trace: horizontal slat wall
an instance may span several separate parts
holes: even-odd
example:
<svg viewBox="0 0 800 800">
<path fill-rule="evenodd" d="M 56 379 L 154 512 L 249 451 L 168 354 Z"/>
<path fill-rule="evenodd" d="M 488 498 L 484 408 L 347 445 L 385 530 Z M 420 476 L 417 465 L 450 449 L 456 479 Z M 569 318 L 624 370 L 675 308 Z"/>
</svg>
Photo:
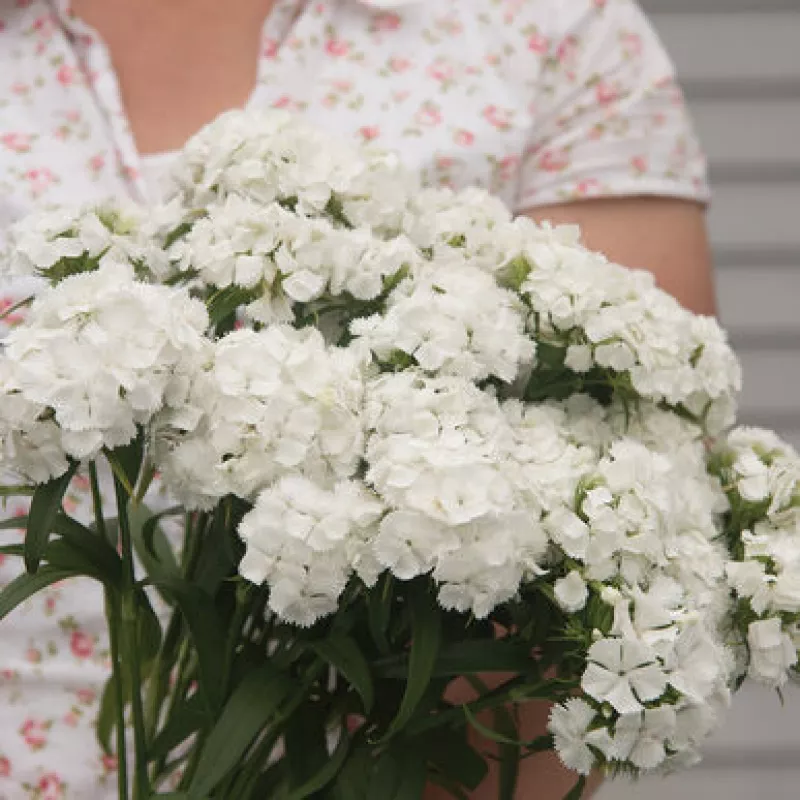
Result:
<svg viewBox="0 0 800 800">
<path fill-rule="evenodd" d="M 793 81 L 800 82 L 800 61 L 796 47 L 800 41 L 800 15 L 795 11 L 766 12 L 755 10 L 739 13 L 705 10 L 709 4 L 696 4 L 699 11 L 669 12 L 660 11 L 653 14 L 662 38 L 680 69 L 684 83 L 690 88 L 695 84 L 726 82 L 736 79 L 754 84 L 770 82 L 786 85 Z M 670 4 L 670 0 L 649 4 L 662 10 Z M 721 0 L 716 5 L 723 9 L 725 0 Z"/>
<path fill-rule="evenodd" d="M 800 102 L 788 103 L 784 100 L 748 100 L 724 99 L 692 103 L 696 126 L 706 148 L 713 160 L 713 165 L 721 167 L 744 164 L 767 168 L 789 164 L 800 165 Z"/>
<path fill-rule="evenodd" d="M 642 0 L 674 59 L 710 162 L 714 197 L 709 216 L 711 236 L 716 256 L 720 316 L 744 365 L 744 389 L 741 401 L 741 422 L 773 428 L 800 449 L 800 0 Z M 735 699 L 730 719 L 709 745 L 702 766 L 684 775 L 629 784 L 611 783 L 600 791 L 600 800 L 705 800 L 718 797 L 727 800 L 795 800 L 800 797 L 800 691 L 790 690 L 783 708 L 772 693 L 751 687 Z"/>
<path fill-rule="evenodd" d="M 715 247 L 726 250 L 779 250 L 783 252 L 800 251 L 800 179 L 783 181 L 778 175 L 771 180 L 741 182 L 737 179 L 723 180 L 724 175 L 719 175 L 713 185 L 714 195 L 709 218 L 712 242 Z"/>
<path fill-rule="evenodd" d="M 798 327 L 798 315 L 800 311 L 800 260 L 796 266 L 772 267 L 757 264 L 727 267 L 718 270 L 716 280 L 722 321 L 737 342 L 744 346 L 759 339 L 763 341 L 770 337 L 776 338 L 783 346 L 800 349 L 800 331 Z"/>
</svg>

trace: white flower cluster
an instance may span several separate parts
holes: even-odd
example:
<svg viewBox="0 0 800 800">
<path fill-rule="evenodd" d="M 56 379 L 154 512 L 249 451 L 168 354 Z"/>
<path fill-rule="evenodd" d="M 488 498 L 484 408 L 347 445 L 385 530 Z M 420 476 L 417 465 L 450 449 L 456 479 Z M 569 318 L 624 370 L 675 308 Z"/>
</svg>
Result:
<svg viewBox="0 0 800 800">
<path fill-rule="evenodd" d="M 740 428 L 731 432 L 720 451 L 718 466 L 730 497 L 737 541 L 733 549 L 733 558 L 726 567 L 728 581 L 745 612 L 746 636 L 749 658 L 748 675 L 760 682 L 779 688 L 788 680 L 790 670 L 797 667 L 800 644 L 800 455 L 771 432 L 759 429 Z"/>
<path fill-rule="evenodd" d="M 397 230 L 409 198 L 419 189 L 414 175 L 403 168 L 394 154 L 358 148 L 331 137 L 327 132 L 300 120 L 287 112 L 271 110 L 266 112 L 230 112 L 222 115 L 189 141 L 173 174 L 175 187 L 189 206 L 205 210 L 232 194 L 251 199 L 263 207 L 277 201 L 287 205 L 301 216 L 322 216 L 331 212 L 357 226 L 367 224 L 379 230 Z"/>
<path fill-rule="evenodd" d="M 526 570 L 538 571 L 537 560 L 543 557 L 548 541 L 536 518 L 526 513 L 517 497 L 510 473 L 512 463 L 504 455 L 513 443 L 512 429 L 498 402 L 465 379 L 452 376 L 427 378 L 421 373 L 409 370 L 372 381 L 368 392 L 366 416 L 371 433 L 366 447 L 367 480 L 391 510 L 382 521 L 373 547 L 377 561 L 404 581 L 431 572 L 440 586 L 439 602 L 445 607 L 485 616 L 498 604 L 513 597 Z"/>
<path fill-rule="evenodd" d="M 0 262 L 0 272 L 13 276 L 34 276 L 47 278 L 54 283 L 69 275 L 96 270 L 103 263 L 129 263 L 143 275 L 157 279 L 165 278 L 170 271 L 169 258 L 162 245 L 169 230 L 179 224 L 185 211 L 175 202 L 149 211 L 135 205 L 121 205 L 108 202 L 74 209 L 58 209 L 24 218 L 10 227 L 8 239 L 8 252 Z"/>
<path fill-rule="evenodd" d="M 188 508 L 209 510 L 231 493 L 253 505 L 238 530 L 247 547 L 239 570 L 246 579 L 270 585 L 269 607 L 284 619 L 305 627 L 334 612 L 354 575 L 369 588 L 385 570 L 401 581 L 430 576 L 443 608 L 485 618 L 500 605 L 540 597 L 585 666 L 574 677 L 583 694 L 554 708 L 549 727 L 564 764 L 584 774 L 601 763 L 636 772 L 691 764 L 704 737 L 714 728 L 741 670 L 778 687 L 796 664 L 800 635 L 800 459 L 770 433 L 740 430 L 729 435 L 740 378 L 739 366 L 717 322 L 692 315 L 656 287 L 650 275 L 623 269 L 581 246 L 578 230 L 517 219 L 484 191 L 419 190 L 394 157 L 344 145 L 285 113 L 231 113 L 222 116 L 189 143 L 174 173 L 174 195 L 166 207 L 132 216 L 108 210 L 34 219 L 19 228 L 14 269 L 61 281 L 35 301 L 29 322 L 12 333 L 0 363 L 0 440 L 3 462 L 38 483 L 65 470 L 68 458 L 85 459 L 132 438 L 137 425 L 148 425 L 153 457 L 170 492 Z M 238 310 L 244 328 L 222 335 L 215 316 L 221 296 L 227 321 Z"/>
<path fill-rule="evenodd" d="M 354 568 L 369 585 L 376 580 L 379 570 L 370 557 L 367 544 L 374 535 L 373 528 L 383 509 L 382 504 L 356 482 L 337 482 L 327 489 L 301 475 L 288 475 L 259 495 L 255 506 L 242 521 L 238 531 L 248 547 L 239 569 L 242 575 L 255 583 L 269 582 L 270 588 L 269 607 L 287 621 L 303 626 L 311 625 L 319 618 L 335 611 L 341 594 Z"/>
<path fill-rule="evenodd" d="M 613 441 L 592 471 L 584 476 L 575 510 L 551 515 L 546 522 L 549 534 L 574 564 L 571 571 L 554 585 L 556 602 L 569 614 L 582 609 L 592 593 L 614 613 L 609 629 L 595 632 L 581 683 L 585 698 L 568 702 L 553 711 L 550 728 L 563 761 L 571 768 L 588 775 L 600 753 L 606 762 L 630 765 L 639 770 L 672 769 L 697 758 L 697 746 L 714 726 L 718 712 L 728 701 L 733 662 L 720 640 L 718 621 L 728 603 L 723 577 L 727 553 L 718 543 L 718 518 L 728 505 L 716 480 L 707 473 L 700 429 L 664 411 L 644 406 L 625 425 L 625 435 Z M 622 427 L 622 410 L 612 407 L 607 424 L 611 430 Z"/>
<path fill-rule="evenodd" d="M 347 293 L 360 300 L 373 300 L 383 291 L 385 280 L 420 261 L 421 257 L 411 243 L 401 237 L 385 241 L 376 237 L 369 228 L 351 229 L 338 226 L 326 218 L 301 216 L 276 203 L 265 208 L 259 202 L 233 194 L 208 209 L 207 215 L 196 222 L 186 236 L 179 239 L 168 250 L 175 266 L 181 272 L 195 276 L 202 282 L 216 288 L 236 286 L 248 291 L 247 316 L 261 323 L 289 322 L 294 319 L 293 305 L 319 300 L 324 294 L 335 297 Z"/>
<path fill-rule="evenodd" d="M 274 325 L 260 332 L 244 329 L 232 333 L 212 344 L 207 362 L 193 373 L 181 405 L 167 410 L 153 422 L 156 458 L 173 493 L 190 508 L 210 508 L 227 493 L 250 499 L 284 475 L 302 473 L 324 483 L 352 475 L 363 453 L 363 422 L 361 414 L 365 361 L 359 350 L 328 347 L 317 330 Z"/>
<path fill-rule="evenodd" d="M 459 270 L 426 270 L 403 281 L 391 295 L 385 309 L 371 318 L 356 320 L 351 327 L 352 332 L 367 342 L 381 361 L 388 361 L 399 352 L 409 356 L 425 371 L 442 375 L 458 375 L 473 381 L 480 381 L 492 376 L 509 383 L 514 381 L 521 367 L 533 361 L 535 345 L 526 334 L 522 303 L 515 294 L 498 286 L 492 278 L 476 268 L 464 263 Z"/>
<path fill-rule="evenodd" d="M 555 235 L 547 238 L 538 235 L 523 246 L 516 266 L 524 265 L 521 292 L 531 306 L 535 336 L 563 350 L 563 367 L 580 376 L 599 368 L 616 376 L 616 382 L 625 389 L 626 380 L 636 396 L 683 407 L 703 420 L 711 433 L 719 433 L 732 423 L 741 379 L 739 364 L 728 346 L 724 332 L 713 319 L 695 316 L 680 306 L 673 298 L 656 288 L 651 274 L 626 269 Z"/>
<path fill-rule="evenodd" d="M 209 344 L 204 335 L 208 320 L 205 306 L 180 290 L 137 282 L 129 266 L 108 263 L 98 271 L 68 277 L 39 294 L 32 305 L 25 325 L 16 328 L 5 338 L 0 367 L 2 390 L 0 401 L 0 435 L 4 465 L 38 483 L 65 472 L 68 459 L 93 459 L 104 447 L 112 448 L 129 443 L 136 435 L 137 426 L 147 424 L 157 411 L 181 401 L 181 386 L 202 359 Z"/>
</svg>

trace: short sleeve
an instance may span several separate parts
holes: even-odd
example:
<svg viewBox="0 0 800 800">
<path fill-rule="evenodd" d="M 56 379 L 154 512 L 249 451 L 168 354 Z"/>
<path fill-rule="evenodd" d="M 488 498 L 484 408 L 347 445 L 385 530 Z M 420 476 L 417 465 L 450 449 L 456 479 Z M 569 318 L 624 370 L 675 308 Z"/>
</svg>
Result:
<svg viewBox="0 0 800 800">
<path fill-rule="evenodd" d="M 592 197 L 655 195 L 708 201 L 707 166 L 675 75 L 675 69 L 656 32 L 637 4 L 631 0 L 571 0 L 562 4 L 560 25 L 546 41 L 547 50 L 533 109 L 534 121 L 521 166 L 516 210 Z"/>
</svg>

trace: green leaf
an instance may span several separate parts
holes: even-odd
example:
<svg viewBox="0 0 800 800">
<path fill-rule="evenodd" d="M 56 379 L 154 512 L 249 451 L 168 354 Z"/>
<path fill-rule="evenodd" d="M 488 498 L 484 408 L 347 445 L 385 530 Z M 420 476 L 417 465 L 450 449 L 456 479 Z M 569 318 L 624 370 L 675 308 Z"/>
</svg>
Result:
<svg viewBox="0 0 800 800">
<path fill-rule="evenodd" d="M 112 755 L 112 738 L 116 725 L 116 679 L 113 674 L 106 682 L 101 697 L 99 711 L 96 723 L 96 738 L 104 753 L 108 755 Z"/>
<path fill-rule="evenodd" d="M 495 640 L 477 639 L 457 642 L 441 648 L 432 672 L 432 677 L 449 677 L 496 672 L 507 673 L 526 673 L 536 663 L 530 656 L 529 647 L 523 643 L 504 640 Z M 409 657 L 404 655 L 381 667 L 377 670 L 382 677 L 403 678 L 408 674 Z"/>
<path fill-rule="evenodd" d="M 16 486 L 0 486 L 0 497 L 31 496 L 35 493 L 37 487 L 33 486 L 18 485 Z"/>
<path fill-rule="evenodd" d="M 31 596 L 46 587 L 64 579 L 76 576 L 81 573 L 74 570 L 58 569 L 45 565 L 33 574 L 23 573 L 6 585 L 0 592 L 0 621 L 6 617 L 11 611 Z"/>
<path fill-rule="evenodd" d="M 565 796 L 563 800 L 580 800 L 583 796 L 587 780 L 585 776 L 581 776 L 575 785 Z"/>
<path fill-rule="evenodd" d="M 259 777 L 252 792 L 248 796 L 247 800 L 263 800 L 275 798 L 275 800 L 285 800 L 286 792 L 286 764 L 283 759 L 279 759 L 269 766 Z"/>
<path fill-rule="evenodd" d="M 409 595 L 409 601 L 411 620 L 411 651 L 409 663 L 409 672 L 404 695 L 398 712 L 381 741 L 386 741 L 403 728 L 412 717 L 417 707 L 425 694 L 433 675 L 434 666 L 438 657 L 441 638 L 441 610 L 433 598 L 427 581 L 413 584 Z"/>
<path fill-rule="evenodd" d="M 455 731 L 437 732 L 435 736 L 424 737 L 425 745 L 424 749 L 430 762 L 438 768 L 441 773 L 461 785 L 471 790 L 476 789 L 487 775 L 488 769 L 485 759 L 468 744 L 464 729 Z"/>
<path fill-rule="evenodd" d="M 519 747 L 522 743 L 516 739 L 500 733 L 482 724 L 477 718 L 470 708 L 468 704 L 461 705 L 461 707 L 468 722 L 474 729 L 484 737 L 500 744 Z"/>
<path fill-rule="evenodd" d="M 174 551 L 160 526 L 160 521 L 167 517 L 185 513 L 183 507 L 177 505 L 150 516 L 146 521 L 137 531 L 143 551 L 137 553 L 141 559 L 145 553 L 156 559 L 169 572 L 178 573 L 178 566 Z M 139 504 L 139 508 L 145 508 Z"/>
<path fill-rule="evenodd" d="M 401 764 L 396 753 L 391 749 L 387 749 L 380 757 L 371 774 L 367 796 L 371 798 L 393 798 L 396 794 L 400 785 L 401 775 Z"/>
<path fill-rule="evenodd" d="M 115 474 L 122 482 L 130 494 L 138 479 L 144 458 L 144 430 L 140 427 L 135 438 L 129 444 L 118 447 L 110 452 L 106 452 L 106 456 Z"/>
<path fill-rule="evenodd" d="M 267 664 L 260 668 L 248 673 L 230 697 L 202 749 L 197 770 L 188 791 L 189 800 L 205 800 L 221 780 L 238 765 L 253 740 L 275 715 L 296 684 L 285 674 L 277 673 Z"/>
<path fill-rule="evenodd" d="M 427 779 L 427 769 L 424 754 L 409 749 L 402 759 L 401 768 L 401 779 L 400 784 L 392 800 L 421 800 Z"/>
<path fill-rule="evenodd" d="M 349 752 L 351 740 L 343 733 L 337 747 L 319 771 L 314 774 L 302 785 L 288 794 L 285 800 L 304 800 L 325 787 L 336 777 L 343 765 Z M 373 798 L 380 795 L 368 795 Z"/>
<path fill-rule="evenodd" d="M 20 544 L 12 544 L 0 546 L 0 555 L 9 556 L 24 557 L 24 545 Z"/>
<path fill-rule="evenodd" d="M 117 551 L 104 539 L 95 532 L 63 513 L 59 513 L 56 517 L 53 524 L 53 532 L 59 535 L 64 543 L 68 544 L 70 548 L 76 555 L 80 554 L 92 568 L 94 575 L 108 584 L 115 586 L 119 584 L 121 577 L 122 563 Z M 50 564 L 56 567 L 60 565 L 54 561 L 53 544 L 45 551 L 45 557 Z"/>
<path fill-rule="evenodd" d="M 161 519 L 175 511 L 175 507 L 154 515 L 147 506 L 131 499 L 128 504 L 128 515 L 133 546 L 146 574 L 155 579 L 180 579 L 180 572 L 174 552 L 163 531 L 158 524 Z M 173 606 L 174 601 L 171 595 L 157 587 L 159 593 L 168 605 Z"/>
<path fill-rule="evenodd" d="M 335 634 L 327 639 L 310 643 L 311 648 L 324 660 L 336 668 L 359 694 L 362 700 L 365 714 L 369 714 L 374 704 L 374 688 L 369 665 L 356 642 L 350 637 Z"/>
<path fill-rule="evenodd" d="M 166 757 L 194 733 L 210 721 L 202 696 L 196 693 L 176 706 L 169 716 L 164 726 L 154 739 L 149 749 L 148 756 L 151 761 Z"/>
<path fill-rule="evenodd" d="M 515 800 L 518 779 L 521 750 L 520 746 L 516 744 L 504 743 L 499 747 L 498 800 Z M 496 732 L 511 740 L 517 740 L 519 736 L 518 726 L 514 714 L 514 710 L 506 707 L 500 707 L 494 710 L 494 721 Z"/>
<path fill-rule="evenodd" d="M 285 753 L 291 788 L 303 785 L 309 776 L 317 773 L 329 759 L 327 729 L 328 715 L 326 707 L 318 701 L 310 700 L 295 710 L 285 724 L 283 737 Z"/>
<path fill-rule="evenodd" d="M 367 595 L 368 622 L 371 635 L 376 646 L 383 655 L 392 652 L 387 636 L 387 632 L 389 625 L 393 596 L 392 586 L 394 578 L 387 571 L 379 580 L 375 587 Z"/>
<path fill-rule="evenodd" d="M 210 323 L 215 326 L 222 322 L 228 317 L 234 314 L 239 306 L 251 302 L 254 296 L 253 290 L 232 285 L 216 291 L 207 304 Z"/>
<path fill-rule="evenodd" d="M 378 795 L 367 794 L 373 762 L 372 748 L 362 742 L 351 748 L 349 756 L 338 773 L 333 789 L 332 796 L 335 800 L 352 800 L 364 798 L 378 798 Z M 392 800 L 387 796 L 386 800 Z"/>
<path fill-rule="evenodd" d="M 243 553 L 243 548 L 235 532 L 240 517 L 232 498 L 226 497 L 214 510 L 210 530 L 203 540 L 203 544 L 193 576 L 193 582 L 204 589 L 210 595 L 216 596 L 222 582 L 237 574 L 237 567 Z"/>
<path fill-rule="evenodd" d="M 156 587 L 168 591 L 175 600 L 186 623 L 196 651 L 200 681 L 200 689 L 208 702 L 210 711 L 214 713 L 221 708 L 225 693 L 224 678 L 224 660 L 221 655 L 225 652 L 226 638 L 213 598 L 198 587 L 180 579 L 157 578 L 152 582 Z"/>
<path fill-rule="evenodd" d="M 161 623 L 151 604 L 150 600 L 145 591 L 140 589 L 135 593 L 136 603 L 137 642 L 140 651 L 139 658 L 142 677 L 145 681 L 149 675 L 161 645 L 162 637 Z"/>
<path fill-rule="evenodd" d="M 28 523 L 28 515 L 24 515 L 20 516 L 13 516 L 7 519 L 0 521 L 0 530 L 25 530 Z"/>
<path fill-rule="evenodd" d="M 27 528 L 25 540 L 25 563 L 28 573 L 35 573 L 39 566 L 43 552 L 47 545 L 54 521 L 60 510 L 64 495 L 78 467 L 78 462 L 72 462 L 67 470 L 63 475 L 37 487 L 32 499 L 29 511 Z"/>
</svg>

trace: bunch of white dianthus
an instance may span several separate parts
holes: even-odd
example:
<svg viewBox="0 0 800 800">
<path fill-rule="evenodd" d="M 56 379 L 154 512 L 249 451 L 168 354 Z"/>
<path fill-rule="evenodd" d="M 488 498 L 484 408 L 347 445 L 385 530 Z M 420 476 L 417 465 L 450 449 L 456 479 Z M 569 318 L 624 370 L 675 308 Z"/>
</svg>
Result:
<svg viewBox="0 0 800 800">
<path fill-rule="evenodd" d="M 242 505 L 240 576 L 270 589 L 264 603 L 283 621 L 310 628 L 331 614 L 350 636 L 343 614 L 360 597 L 369 605 L 369 630 L 352 633 L 353 648 L 396 608 L 408 617 L 399 586 L 428 582 L 440 613 L 469 626 L 487 618 L 522 638 L 531 670 L 557 668 L 549 732 L 565 765 L 585 775 L 598 765 L 635 771 L 672 768 L 692 762 L 743 673 L 779 688 L 797 663 L 800 640 L 800 457 L 769 432 L 732 428 L 741 369 L 715 321 L 694 316 L 655 286 L 651 276 L 615 265 L 581 245 L 577 231 L 515 219 L 484 191 L 419 190 L 393 156 L 350 148 L 286 114 L 226 114 L 191 141 L 174 172 L 174 193 L 166 207 L 134 213 L 107 207 L 28 220 L 11 234 L 17 245 L 10 269 L 46 277 L 53 284 L 34 300 L 28 320 L 7 338 L 0 361 L 0 442 L 3 464 L 38 484 L 143 435 L 148 456 L 171 494 L 189 511 L 214 513 L 232 496 Z M 381 669 L 400 668 L 382 651 Z M 363 668 L 348 649 L 353 674 Z M 383 607 L 373 608 L 379 580 Z"/>
</svg>

